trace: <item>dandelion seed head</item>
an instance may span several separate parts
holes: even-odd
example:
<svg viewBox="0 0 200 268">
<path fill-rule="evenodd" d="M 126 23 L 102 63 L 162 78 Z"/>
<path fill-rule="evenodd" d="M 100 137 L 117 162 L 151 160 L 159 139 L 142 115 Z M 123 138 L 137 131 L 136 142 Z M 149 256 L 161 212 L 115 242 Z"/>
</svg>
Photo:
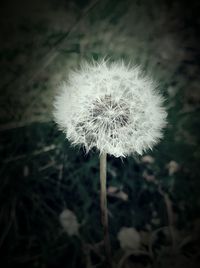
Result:
<svg viewBox="0 0 200 268">
<path fill-rule="evenodd" d="M 102 153 L 107 153 L 116 157 L 125 156 L 136 153 L 141 154 L 148 149 L 153 147 L 162 137 L 162 130 L 166 123 L 166 118 L 167 114 L 163 106 L 163 98 L 158 92 L 156 84 L 150 79 L 142 74 L 140 68 L 127 66 L 122 61 L 113 63 L 102 60 L 102 61 L 90 63 L 86 62 L 82 63 L 80 69 L 70 72 L 68 80 L 61 85 L 60 92 L 55 99 L 55 104 L 54 116 L 55 120 L 61 129 L 66 133 L 66 137 L 75 145 L 83 145 L 87 152 L 93 148 L 97 148 Z"/>
</svg>

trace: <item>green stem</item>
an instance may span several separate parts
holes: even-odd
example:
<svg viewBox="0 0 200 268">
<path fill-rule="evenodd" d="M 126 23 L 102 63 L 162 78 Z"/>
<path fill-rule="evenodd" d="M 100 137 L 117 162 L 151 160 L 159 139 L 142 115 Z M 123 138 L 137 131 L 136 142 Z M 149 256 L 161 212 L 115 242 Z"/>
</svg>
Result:
<svg viewBox="0 0 200 268">
<path fill-rule="evenodd" d="M 100 196 L 101 216 L 102 226 L 103 224 L 104 239 L 105 251 L 106 257 L 107 267 L 112 267 L 111 250 L 109 235 L 108 228 L 108 222 L 107 203 L 107 199 L 106 180 L 107 180 L 106 173 L 107 154 L 103 153 L 100 156 L 100 183 L 101 187 Z"/>
</svg>

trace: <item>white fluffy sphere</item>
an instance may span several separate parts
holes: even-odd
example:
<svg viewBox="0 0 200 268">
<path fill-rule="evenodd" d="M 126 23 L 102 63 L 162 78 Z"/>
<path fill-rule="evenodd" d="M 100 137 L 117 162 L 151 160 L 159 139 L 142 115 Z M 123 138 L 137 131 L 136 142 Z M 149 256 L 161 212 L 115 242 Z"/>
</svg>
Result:
<svg viewBox="0 0 200 268">
<path fill-rule="evenodd" d="M 102 60 L 103 61 L 90 63 L 85 62 L 81 65 L 80 69 L 70 72 L 67 82 L 63 82 L 61 86 L 60 91 L 56 97 L 54 105 L 55 106 L 54 115 L 55 120 L 61 129 L 65 132 L 68 139 L 75 145 L 83 145 L 88 152 L 92 147 L 97 148 L 102 153 L 107 153 L 117 157 L 124 156 L 136 153 L 140 154 L 157 143 L 162 136 L 162 130 L 166 123 L 166 118 L 167 114 L 163 106 L 163 98 L 159 93 L 154 82 L 149 78 L 144 76 L 138 67 L 134 67 L 126 66 L 123 61 L 112 63 Z"/>
</svg>

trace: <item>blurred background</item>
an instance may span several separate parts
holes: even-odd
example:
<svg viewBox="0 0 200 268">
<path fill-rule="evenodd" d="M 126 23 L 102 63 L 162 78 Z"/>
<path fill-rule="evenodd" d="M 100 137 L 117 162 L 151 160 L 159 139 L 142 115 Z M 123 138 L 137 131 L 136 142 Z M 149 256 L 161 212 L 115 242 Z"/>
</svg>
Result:
<svg viewBox="0 0 200 268">
<path fill-rule="evenodd" d="M 166 106 L 168 110 L 168 125 L 165 131 L 163 140 L 151 151 L 140 157 L 130 157 L 122 159 L 108 157 L 108 194 L 109 226 L 113 258 L 118 268 L 143 267 L 199 267 L 200 257 L 200 164 L 199 123 L 200 107 L 200 31 L 200 6 L 199 1 L 113 0 L 58 0 L 42 0 L 26 1 L 2 0 L 0 6 L 0 74 L 0 162 L 0 268 L 15 267 L 55 268 L 104 267 L 103 236 L 100 220 L 99 197 L 99 159 L 98 152 L 92 152 L 86 155 L 83 149 L 72 147 L 58 129 L 52 119 L 53 99 L 58 90 L 59 83 L 67 79 L 68 71 L 79 66 L 82 59 L 97 59 L 107 56 L 114 60 L 122 59 L 141 66 L 145 73 L 151 76 L 159 83 L 159 87 L 166 100 Z"/>
</svg>

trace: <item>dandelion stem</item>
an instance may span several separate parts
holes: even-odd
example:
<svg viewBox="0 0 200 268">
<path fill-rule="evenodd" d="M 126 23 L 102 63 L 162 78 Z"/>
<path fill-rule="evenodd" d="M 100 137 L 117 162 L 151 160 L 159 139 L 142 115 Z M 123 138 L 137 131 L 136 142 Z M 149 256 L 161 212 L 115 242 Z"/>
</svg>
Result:
<svg viewBox="0 0 200 268">
<path fill-rule="evenodd" d="M 108 221 L 107 204 L 107 200 L 106 181 L 107 178 L 106 173 L 106 168 L 107 158 L 107 154 L 102 153 L 100 156 L 100 183 L 101 187 L 100 196 L 101 216 L 102 226 L 103 224 L 104 240 L 105 251 L 106 257 L 107 267 L 112 267 L 111 253 L 111 249 L 109 236 L 108 227 Z"/>
</svg>

